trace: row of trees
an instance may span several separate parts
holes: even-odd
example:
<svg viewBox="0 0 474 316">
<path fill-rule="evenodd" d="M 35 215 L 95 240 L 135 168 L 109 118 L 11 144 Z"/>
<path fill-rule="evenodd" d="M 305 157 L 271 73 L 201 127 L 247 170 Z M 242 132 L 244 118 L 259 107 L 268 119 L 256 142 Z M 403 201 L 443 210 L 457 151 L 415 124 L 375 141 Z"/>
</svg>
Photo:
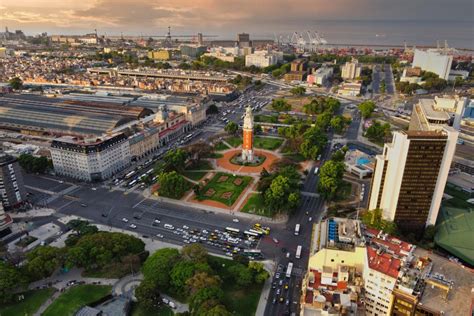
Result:
<svg viewBox="0 0 474 316">
<path fill-rule="evenodd" d="M 278 128 L 278 133 L 288 139 L 288 145 L 291 150 L 295 152 L 299 152 L 301 154 L 307 159 L 311 159 L 315 160 L 319 154 L 320 154 L 327 143 L 327 137 L 325 132 L 323 128 L 316 126 L 310 127 L 309 124 L 300 122 L 290 126 L 291 127 L 282 127 Z"/>
<path fill-rule="evenodd" d="M 273 99 L 271 105 L 274 110 L 281 112 L 286 111 L 290 111 L 292 107 L 291 106 L 286 100 L 282 98 L 277 98 L 279 99 Z"/>
<path fill-rule="evenodd" d="M 348 149 L 347 147 L 343 147 L 342 149 L 334 153 L 330 160 L 326 161 L 320 169 L 320 174 L 318 186 L 318 191 L 325 200 L 332 201 L 338 197 L 342 187 L 344 183 L 343 176 L 345 169 L 344 161 L 345 155 Z"/>
<path fill-rule="evenodd" d="M 300 198 L 299 188 L 300 176 L 295 165 L 288 161 L 284 160 L 280 160 L 280 161 L 272 165 L 271 173 L 264 169 L 262 170 L 257 187 L 265 202 L 265 207 L 272 211 L 273 214 L 281 213 L 285 212 L 289 213 L 295 210 L 299 204 Z"/>
<path fill-rule="evenodd" d="M 421 80 L 425 82 L 422 84 L 403 82 L 397 82 L 396 87 L 399 92 L 408 95 L 412 95 L 416 90 L 420 89 L 424 89 L 430 92 L 438 92 L 444 90 L 447 86 L 447 81 L 441 78 L 436 74 L 425 70 L 422 74 Z"/>
<path fill-rule="evenodd" d="M 51 167 L 52 169 L 52 164 L 50 160 L 49 160 L 45 157 L 35 157 L 29 154 L 21 154 L 18 159 L 18 161 L 20 165 L 26 172 L 31 173 L 46 173 Z"/>
<path fill-rule="evenodd" d="M 270 276 L 263 268 L 263 264 L 248 261 L 243 263 L 235 262 L 229 263 L 229 267 L 225 269 L 225 274 L 218 275 L 211 259 L 204 248 L 198 244 L 192 244 L 182 248 L 181 252 L 176 249 L 168 248 L 160 249 L 148 258 L 145 262 L 142 271 L 145 278 L 135 292 L 137 298 L 144 308 L 151 312 L 160 304 L 159 293 L 164 292 L 173 296 L 182 298 L 189 302 L 190 315 L 231 315 L 224 304 L 224 292 L 221 287 L 226 282 L 232 282 L 242 288 L 248 287 L 254 283 L 262 283 Z"/>
<path fill-rule="evenodd" d="M 391 135 L 391 127 L 389 123 L 382 123 L 376 120 L 374 120 L 371 125 L 365 132 L 365 136 L 371 141 L 377 143 L 382 143 L 386 141 Z"/>
<path fill-rule="evenodd" d="M 373 101 L 369 100 L 362 102 L 358 105 L 359 112 L 360 110 L 361 116 L 365 119 L 366 119 L 370 118 L 376 107 L 375 103 Z"/>
</svg>

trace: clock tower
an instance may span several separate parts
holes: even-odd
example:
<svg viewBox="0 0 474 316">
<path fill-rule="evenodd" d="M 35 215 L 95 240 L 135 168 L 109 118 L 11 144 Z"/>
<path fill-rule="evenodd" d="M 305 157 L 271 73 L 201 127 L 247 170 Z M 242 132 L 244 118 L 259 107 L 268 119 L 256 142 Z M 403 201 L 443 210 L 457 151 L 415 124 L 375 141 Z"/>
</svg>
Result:
<svg viewBox="0 0 474 316">
<path fill-rule="evenodd" d="M 250 106 L 246 107 L 246 112 L 243 123 L 243 134 L 242 157 L 242 162 L 252 162 L 254 158 L 253 145 L 253 130 L 254 124 L 253 119 L 254 121 L 252 110 Z"/>
</svg>

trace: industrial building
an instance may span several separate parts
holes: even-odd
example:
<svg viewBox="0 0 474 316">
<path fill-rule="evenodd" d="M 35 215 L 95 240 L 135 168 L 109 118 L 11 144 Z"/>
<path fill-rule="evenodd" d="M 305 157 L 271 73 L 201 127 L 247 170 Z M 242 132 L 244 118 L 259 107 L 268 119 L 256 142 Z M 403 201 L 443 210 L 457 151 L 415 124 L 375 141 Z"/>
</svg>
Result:
<svg viewBox="0 0 474 316">
<path fill-rule="evenodd" d="M 24 185 L 23 179 L 22 172 L 17 159 L 11 156 L 2 153 L 0 156 L 0 195 L 3 206 L 6 209 L 14 208 L 18 206 L 23 203 L 26 199 L 26 191 Z"/>
<path fill-rule="evenodd" d="M 397 223 L 401 228 L 421 231 L 426 226 L 435 224 L 440 207 L 441 201 L 455 150 L 458 134 L 453 128 L 444 126 L 443 130 L 431 131 L 400 131 L 394 132 L 392 143 L 385 144 L 383 154 L 376 156 L 376 164 L 371 186 L 372 188 L 369 200 L 369 210 L 381 209 L 383 218 Z"/>
<path fill-rule="evenodd" d="M 41 97 L 34 95 L 9 95 L 0 97 L 0 128 L 22 132 L 41 135 L 74 135 L 78 136 L 101 135 L 110 131 L 119 126 L 128 122 L 142 118 L 153 113 L 151 110 L 139 107 L 125 107 L 114 104 L 102 102 L 89 102 L 77 100 L 68 100 L 56 98 L 51 98 Z"/>
<path fill-rule="evenodd" d="M 50 151 L 55 172 L 60 175 L 84 181 L 102 181 L 121 171 L 129 165 L 131 160 L 129 140 L 123 133 L 112 136 L 106 136 L 99 138 L 88 138 L 88 139 L 66 136 L 53 140 Z"/>
</svg>

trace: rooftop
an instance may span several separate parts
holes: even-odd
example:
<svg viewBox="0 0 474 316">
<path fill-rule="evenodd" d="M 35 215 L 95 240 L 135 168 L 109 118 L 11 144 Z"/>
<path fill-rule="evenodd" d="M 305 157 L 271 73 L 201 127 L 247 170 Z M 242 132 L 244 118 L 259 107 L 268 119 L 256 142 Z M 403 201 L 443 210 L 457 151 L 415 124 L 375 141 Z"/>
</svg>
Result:
<svg viewBox="0 0 474 316">
<path fill-rule="evenodd" d="M 444 121 L 448 121 L 451 117 L 449 113 L 441 110 L 436 110 L 434 106 L 435 106 L 435 101 L 431 99 L 420 99 L 419 102 L 420 108 L 428 119 L 435 120 Z"/>
<path fill-rule="evenodd" d="M 376 249 L 368 245 L 367 250 L 368 263 L 370 268 L 387 275 L 393 278 L 397 278 L 398 277 L 401 265 L 401 261 L 395 258 L 390 254 Z"/>
<path fill-rule="evenodd" d="M 352 251 L 357 246 L 364 246 L 364 238 L 361 233 L 360 221 L 346 218 L 330 218 L 317 224 L 316 233 L 314 236 L 314 243 L 316 243 L 317 250 L 324 248 L 335 248 L 341 250 Z"/>
</svg>

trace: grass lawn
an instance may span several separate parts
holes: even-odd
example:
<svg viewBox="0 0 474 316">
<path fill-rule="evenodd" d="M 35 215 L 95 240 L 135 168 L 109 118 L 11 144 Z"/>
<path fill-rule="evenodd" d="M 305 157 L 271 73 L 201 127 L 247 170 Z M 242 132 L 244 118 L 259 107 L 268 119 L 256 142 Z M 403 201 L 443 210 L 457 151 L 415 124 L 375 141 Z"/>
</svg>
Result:
<svg viewBox="0 0 474 316">
<path fill-rule="evenodd" d="M 335 201 L 343 201 L 347 199 L 348 199 L 351 194 L 352 186 L 350 182 L 344 181 L 343 182 L 340 188 L 338 189 L 337 196 L 335 199 Z"/>
<path fill-rule="evenodd" d="M 284 140 L 283 139 L 275 138 L 274 138 L 255 137 L 254 140 L 254 145 L 256 148 L 260 148 L 268 150 L 274 150 L 280 147 L 282 144 Z"/>
<path fill-rule="evenodd" d="M 27 246 L 33 242 L 37 240 L 37 238 L 32 236 L 26 236 L 22 238 L 16 243 L 16 246 L 22 247 L 23 248 Z"/>
<path fill-rule="evenodd" d="M 219 151 L 230 149 L 227 145 L 222 142 L 220 142 L 216 144 L 214 148 L 214 150 Z"/>
<path fill-rule="evenodd" d="M 196 165 L 190 166 L 181 174 L 186 177 L 192 180 L 198 181 L 204 177 L 207 173 L 207 171 L 199 171 L 202 170 L 211 170 L 213 169 L 209 162 L 204 160 L 202 160 Z"/>
<path fill-rule="evenodd" d="M 212 268 L 220 277 L 223 281 L 222 288 L 224 292 L 224 303 L 229 311 L 234 315 L 245 316 L 255 315 L 261 293 L 264 284 L 253 284 L 247 288 L 239 288 L 236 284 L 230 277 L 229 268 L 237 264 L 237 262 L 219 257 L 209 256 L 209 263 Z"/>
<path fill-rule="evenodd" d="M 141 306 L 139 303 L 133 303 L 132 306 L 130 315 L 133 316 L 146 316 L 150 315 L 161 316 L 173 316 L 174 314 L 171 308 L 166 306 L 164 306 L 156 310 L 150 311 L 143 308 Z"/>
<path fill-rule="evenodd" d="M 30 291 L 23 293 L 25 299 L 20 302 L 17 302 L 13 304 L 3 305 L 0 306 L 0 315 L 4 316 L 33 315 L 46 300 L 51 297 L 55 290 L 51 288 L 46 288 L 48 289 L 43 289 Z"/>
<path fill-rule="evenodd" d="M 233 136 L 225 139 L 225 141 L 233 147 L 237 147 L 242 144 L 242 138 L 240 137 Z"/>
<path fill-rule="evenodd" d="M 453 198 L 448 200 L 444 200 L 442 204 L 445 206 L 465 209 L 474 208 L 472 204 L 468 203 L 467 201 L 470 197 L 468 193 L 465 192 L 460 188 L 456 186 L 449 183 L 448 182 L 446 186 L 444 192 L 449 195 L 453 197 Z"/>
<path fill-rule="evenodd" d="M 74 315 L 77 310 L 83 306 L 94 302 L 107 295 L 111 293 L 111 286 L 97 285 L 79 285 L 71 288 L 57 298 L 46 310 L 42 316 L 53 316 L 62 315 L 60 316 Z"/>
<path fill-rule="evenodd" d="M 253 214 L 255 214 L 268 217 L 272 217 L 272 213 L 266 208 L 265 209 L 264 199 L 261 194 L 257 193 L 253 193 L 249 198 L 244 206 L 242 207 L 241 212 Z"/>
<path fill-rule="evenodd" d="M 274 115 L 270 116 L 271 115 L 255 115 L 255 122 L 275 123 L 278 123 L 278 116 Z"/>
<path fill-rule="evenodd" d="M 252 179 L 251 177 L 247 176 L 235 176 L 226 173 L 218 172 L 201 190 L 201 195 L 197 198 L 200 200 L 213 200 L 224 204 L 225 205 L 230 206 L 235 202 L 242 192 L 248 185 Z M 208 196 L 204 195 L 211 189 L 215 191 L 212 196 Z M 242 183 L 239 185 L 234 184 L 234 181 L 239 178 L 242 179 Z M 231 193 L 230 197 L 226 199 L 222 195 L 227 192 Z M 220 177 L 227 177 L 226 181 L 219 182 Z"/>
</svg>

